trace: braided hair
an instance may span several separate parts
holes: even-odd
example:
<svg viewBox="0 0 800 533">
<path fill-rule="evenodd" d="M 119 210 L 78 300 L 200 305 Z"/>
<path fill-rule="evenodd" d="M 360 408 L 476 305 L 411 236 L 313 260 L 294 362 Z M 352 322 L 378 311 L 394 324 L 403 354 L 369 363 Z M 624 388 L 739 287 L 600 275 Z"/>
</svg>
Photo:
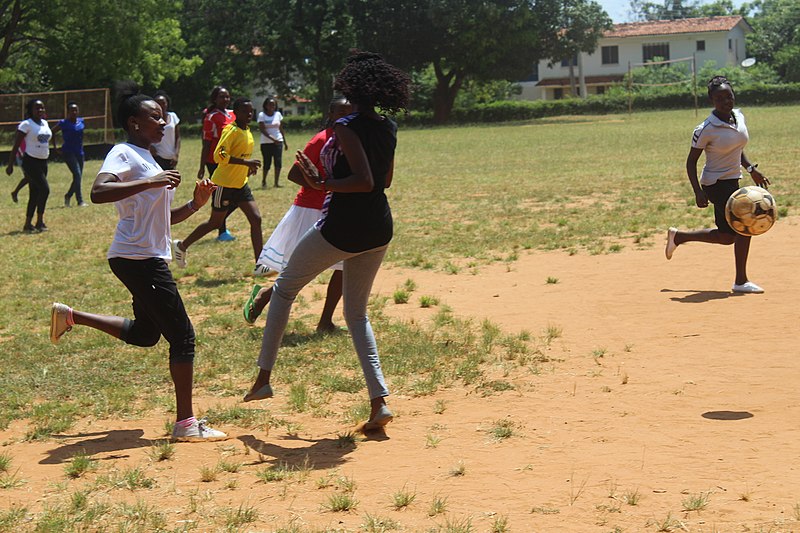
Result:
<svg viewBox="0 0 800 533">
<path fill-rule="evenodd" d="M 708 82 L 707 89 L 709 98 L 711 98 L 713 92 L 717 90 L 723 85 L 727 85 L 732 88 L 731 82 L 724 76 L 718 75 L 720 76 L 715 76 Z"/>
<path fill-rule="evenodd" d="M 400 111 L 406 111 L 409 103 L 411 78 L 406 73 L 385 61 L 380 55 L 369 52 L 357 52 L 348 58 L 345 66 L 336 77 L 334 84 L 334 89 L 342 93 L 351 103 L 364 106 L 377 107 L 391 114 L 395 114 Z"/>
</svg>

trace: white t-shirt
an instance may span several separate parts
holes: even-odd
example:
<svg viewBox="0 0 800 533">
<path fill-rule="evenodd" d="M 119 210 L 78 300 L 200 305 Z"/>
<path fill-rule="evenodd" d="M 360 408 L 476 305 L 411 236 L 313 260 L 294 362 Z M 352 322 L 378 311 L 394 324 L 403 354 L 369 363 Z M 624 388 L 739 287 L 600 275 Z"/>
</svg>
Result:
<svg viewBox="0 0 800 533">
<path fill-rule="evenodd" d="M 735 125 L 724 122 L 712 113 L 704 122 L 694 129 L 691 147 L 705 150 L 706 160 L 700 179 L 700 185 L 712 185 L 720 180 L 741 179 L 741 157 L 743 150 L 749 139 L 749 134 L 746 126 L 744 117 L 739 109 L 733 109 L 732 113 L 736 120 Z"/>
<path fill-rule="evenodd" d="M 19 124 L 18 131 L 25 133 L 25 153 L 30 156 L 39 159 L 48 159 L 49 155 L 49 143 L 52 136 L 52 133 L 46 120 L 41 119 L 41 124 L 37 123 L 33 119 L 29 118 Z"/>
<path fill-rule="evenodd" d="M 119 217 L 113 241 L 107 255 L 108 258 L 146 259 L 156 257 L 171 261 L 170 239 L 171 205 L 175 189 L 160 187 L 146 190 L 115 202 Z M 106 157 L 98 174 L 109 173 L 118 177 L 121 182 L 130 182 L 149 178 L 163 171 L 149 151 L 131 144 L 126 143 L 114 146 Z"/>
<path fill-rule="evenodd" d="M 267 131 L 272 138 L 281 142 L 284 140 L 280 130 L 280 125 L 283 117 L 279 111 L 275 111 L 273 115 L 269 116 L 263 111 L 258 114 L 257 122 L 265 124 Z M 260 141 L 261 144 L 273 144 L 273 140 L 266 137 L 262 131 Z"/>
<path fill-rule="evenodd" d="M 164 131 L 164 136 L 160 142 L 152 145 L 153 148 L 158 156 L 164 159 L 171 160 L 176 159 L 178 155 L 176 151 L 176 141 L 175 128 L 180 122 L 179 118 L 173 111 L 168 111 L 169 122 L 166 125 Z"/>
</svg>

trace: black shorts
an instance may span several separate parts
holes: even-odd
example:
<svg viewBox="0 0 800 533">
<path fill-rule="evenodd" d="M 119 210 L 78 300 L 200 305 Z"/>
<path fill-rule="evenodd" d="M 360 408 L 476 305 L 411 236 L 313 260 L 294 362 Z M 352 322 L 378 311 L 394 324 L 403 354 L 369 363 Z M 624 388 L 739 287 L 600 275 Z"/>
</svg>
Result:
<svg viewBox="0 0 800 533">
<path fill-rule="evenodd" d="M 133 306 L 134 320 L 125 319 L 121 340 L 132 345 L 147 347 L 155 345 L 162 335 L 169 343 L 170 361 L 180 363 L 192 363 L 195 353 L 195 333 L 169 268 L 163 259 L 155 258 L 136 260 L 115 257 L 108 259 L 111 270 L 129 290 L 133 298 Z"/>
<path fill-rule="evenodd" d="M 282 168 L 282 164 L 283 142 L 276 142 L 274 143 L 264 143 L 260 145 L 263 161 L 265 171 L 270 169 L 272 161 L 274 160 L 275 167 L 279 169 Z"/>
<path fill-rule="evenodd" d="M 241 188 L 236 188 L 224 187 L 217 185 L 213 193 L 212 202 L 212 211 L 232 211 L 241 203 L 255 201 L 248 183 Z"/>
<path fill-rule="evenodd" d="M 720 232 L 732 234 L 736 235 L 736 233 L 730 226 L 727 221 L 725 214 L 725 206 L 732 193 L 739 189 L 739 179 L 729 179 L 727 180 L 721 180 L 712 185 L 703 185 L 702 188 L 710 202 L 714 205 L 715 224 Z"/>
</svg>

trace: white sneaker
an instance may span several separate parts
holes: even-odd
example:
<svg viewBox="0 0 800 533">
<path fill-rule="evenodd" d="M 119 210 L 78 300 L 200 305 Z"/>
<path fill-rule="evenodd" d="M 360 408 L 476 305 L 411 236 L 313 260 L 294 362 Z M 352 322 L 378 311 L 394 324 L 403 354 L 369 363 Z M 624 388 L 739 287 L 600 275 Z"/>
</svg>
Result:
<svg viewBox="0 0 800 533">
<path fill-rule="evenodd" d="M 199 442 L 223 440 L 228 439 L 228 436 L 222 432 L 206 426 L 207 419 L 196 420 L 190 427 L 185 428 L 177 424 L 173 427 L 172 440 L 182 442 Z"/>
<path fill-rule="evenodd" d="M 52 343 L 57 343 L 64 333 L 71 330 L 72 326 L 67 326 L 67 317 L 70 310 L 69 306 L 61 303 L 52 303 L 51 316 L 50 339 Z"/>
<path fill-rule="evenodd" d="M 675 237 L 678 230 L 671 226 L 668 230 L 666 247 L 665 248 L 665 255 L 667 260 L 670 260 L 677 246 L 675 242 Z"/>
<path fill-rule="evenodd" d="M 256 264 L 253 272 L 253 276 L 258 277 L 271 277 L 277 275 L 276 271 L 269 268 L 268 266 L 260 264 Z"/>
<path fill-rule="evenodd" d="M 733 284 L 732 291 L 736 293 L 742 293 L 757 294 L 764 293 L 764 289 L 752 282 L 748 281 L 743 284 Z"/>
<path fill-rule="evenodd" d="M 173 258 L 178 266 L 182 268 L 186 268 L 187 264 L 187 251 L 182 250 L 179 246 L 182 242 L 181 240 L 172 240 L 171 243 L 171 249 Z"/>
</svg>

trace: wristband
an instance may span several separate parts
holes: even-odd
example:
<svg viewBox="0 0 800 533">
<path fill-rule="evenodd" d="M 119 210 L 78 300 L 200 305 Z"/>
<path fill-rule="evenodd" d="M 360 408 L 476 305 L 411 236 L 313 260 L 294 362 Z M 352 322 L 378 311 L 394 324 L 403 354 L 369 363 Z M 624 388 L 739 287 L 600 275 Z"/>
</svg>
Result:
<svg viewBox="0 0 800 533">
<path fill-rule="evenodd" d="M 746 167 L 746 170 L 748 173 L 752 173 L 757 168 L 758 164 L 752 164 Z"/>
<path fill-rule="evenodd" d="M 326 186 L 327 179 L 321 179 L 318 183 L 320 184 L 323 191 L 324 192 L 329 192 Z"/>
<path fill-rule="evenodd" d="M 198 210 L 198 209 L 194 207 L 193 200 L 190 200 L 186 205 L 188 208 L 192 213 L 196 213 Z"/>
</svg>

